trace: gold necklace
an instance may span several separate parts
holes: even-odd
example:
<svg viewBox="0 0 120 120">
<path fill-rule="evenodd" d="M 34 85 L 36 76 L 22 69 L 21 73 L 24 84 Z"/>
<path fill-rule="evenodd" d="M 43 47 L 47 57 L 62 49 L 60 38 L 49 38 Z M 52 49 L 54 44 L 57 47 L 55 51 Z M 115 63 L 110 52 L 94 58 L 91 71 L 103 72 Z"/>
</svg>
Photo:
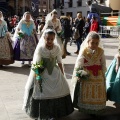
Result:
<svg viewBox="0 0 120 120">
<path fill-rule="evenodd" d="M 31 23 L 30 21 L 25 21 L 26 26 L 29 27 Z"/>
<path fill-rule="evenodd" d="M 51 51 L 53 49 L 53 45 L 51 46 L 47 46 L 46 44 L 46 47 L 49 51 L 49 58 L 51 62 L 53 59 L 50 49 Z"/>
</svg>

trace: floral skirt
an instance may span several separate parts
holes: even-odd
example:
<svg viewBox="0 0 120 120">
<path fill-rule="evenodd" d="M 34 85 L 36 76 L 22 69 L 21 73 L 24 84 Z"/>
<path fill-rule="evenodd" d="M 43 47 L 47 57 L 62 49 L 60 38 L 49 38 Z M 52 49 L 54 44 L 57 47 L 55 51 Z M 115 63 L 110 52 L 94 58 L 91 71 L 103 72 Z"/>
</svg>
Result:
<svg viewBox="0 0 120 120">
<path fill-rule="evenodd" d="M 25 35 L 23 39 L 17 38 L 14 46 L 14 60 L 23 61 L 32 61 L 33 55 L 36 48 L 36 46 L 38 42 L 38 41 L 35 36 L 36 35 L 30 35 L 32 36 Z"/>
<path fill-rule="evenodd" d="M 31 89 L 29 95 L 29 96 L 26 107 L 26 112 L 31 118 L 36 119 L 42 120 L 44 119 L 46 120 L 52 118 L 60 118 L 68 115 L 72 113 L 74 110 L 71 99 L 71 96 L 69 95 L 63 97 L 51 99 L 39 100 L 35 100 L 32 96 L 33 89 Z"/>
<path fill-rule="evenodd" d="M 6 65 L 14 63 L 13 56 L 13 49 L 11 44 L 8 38 L 6 37 L 8 36 L 3 36 L 5 37 L 0 38 L 0 65 Z"/>
<path fill-rule="evenodd" d="M 96 101 L 94 101 L 91 99 L 86 99 L 90 101 L 88 102 L 87 102 L 83 99 L 86 97 L 85 94 L 84 94 L 87 89 L 87 86 L 83 91 L 82 86 L 83 84 L 82 83 L 78 81 L 76 84 L 74 92 L 73 105 L 73 106 L 79 110 L 81 112 L 83 112 L 89 114 L 95 114 L 99 115 L 103 113 L 104 111 L 105 113 L 106 99 L 105 93 L 101 88 L 101 93 L 98 94 L 101 94 L 97 96 L 100 97 L 98 101 L 96 98 Z M 92 96 L 88 94 L 88 97 L 93 98 L 91 97 L 95 98 L 95 95 L 92 94 Z M 91 88 L 91 92 L 93 90 L 94 92 L 94 87 L 90 86 L 89 89 L 90 90 Z M 103 96 L 103 100 L 100 95 L 101 95 L 104 94 Z M 100 91 L 96 91 L 96 95 L 97 93 L 98 92 Z"/>
</svg>

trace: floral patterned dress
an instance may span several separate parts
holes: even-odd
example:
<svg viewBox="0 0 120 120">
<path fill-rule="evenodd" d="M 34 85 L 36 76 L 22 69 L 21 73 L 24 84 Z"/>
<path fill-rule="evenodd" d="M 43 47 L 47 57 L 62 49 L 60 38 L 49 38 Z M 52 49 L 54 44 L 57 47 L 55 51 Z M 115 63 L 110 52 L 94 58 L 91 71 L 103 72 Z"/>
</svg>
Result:
<svg viewBox="0 0 120 120">
<path fill-rule="evenodd" d="M 5 21 L 1 21 L 3 22 L 0 24 L 0 65 L 6 65 L 14 63 L 13 56 L 13 50 L 12 46 L 10 42 L 10 38 L 6 35 L 7 30 L 8 31 L 6 22 Z"/>
<path fill-rule="evenodd" d="M 14 59 L 20 61 L 32 61 L 33 56 L 36 46 L 38 42 L 37 38 L 33 31 L 35 28 L 34 22 L 33 21 L 27 22 L 24 20 L 22 21 L 21 22 L 18 27 L 20 30 L 24 35 L 23 39 L 22 37 L 21 39 L 18 35 L 16 38 L 14 48 Z"/>
</svg>

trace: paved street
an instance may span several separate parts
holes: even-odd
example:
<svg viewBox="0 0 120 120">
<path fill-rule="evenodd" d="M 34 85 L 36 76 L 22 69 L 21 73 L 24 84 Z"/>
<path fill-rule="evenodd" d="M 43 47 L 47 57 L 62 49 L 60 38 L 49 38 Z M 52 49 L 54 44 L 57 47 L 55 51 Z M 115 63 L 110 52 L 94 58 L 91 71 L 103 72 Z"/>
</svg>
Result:
<svg viewBox="0 0 120 120">
<path fill-rule="evenodd" d="M 20 62 L 15 62 L 14 64 L 9 66 L 5 66 L 4 68 L 0 69 L 0 110 L 0 120 L 32 120 L 24 113 L 26 112 L 22 111 L 22 104 L 23 100 L 24 88 L 27 78 L 29 74 L 30 68 L 26 65 L 23 67 L 22 68 Z M 70 84 L 71 79 L 74 66 L 77 57 L 78 56 L 73 53 L 76 51 L 76 46 L 73 42 L 72 46 L 69 46 L 68 44 L 68 51 L 72 53 L 72 55 L 71 56 L 67 56 L 67 58 L 63 60 L 64 65 L 68 83 Z M 112 57 L 116 54 L 118 45 L 118 41 L 115 37 L 114 39 L 102 39 L 103 43 L 104 43 L 105 53 L 107 61 L 107 66 L 108 66 L 114 57 Z M 108 101 L 107 104 L 106 111 L 100 118 L 103 120 L 120 120 L 120 106 L 115 106 L 113 102 Z M 88 115 L 86 115 L 75 110 L 71 115 L 65 118 L 61 118 L 60 120 L 96 120 L 99 118 L 94 118 Z"/>
</svg>

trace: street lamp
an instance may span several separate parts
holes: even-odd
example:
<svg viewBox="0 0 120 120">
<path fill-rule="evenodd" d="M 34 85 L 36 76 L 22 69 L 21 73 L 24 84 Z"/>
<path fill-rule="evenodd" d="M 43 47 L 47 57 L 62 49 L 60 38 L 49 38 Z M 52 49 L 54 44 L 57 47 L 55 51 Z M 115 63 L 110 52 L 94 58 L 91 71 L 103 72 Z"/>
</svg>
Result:
<svg viewBox="0 0 120 120">
<path fill-rule="evenodd" d="M 64 8 L 63 4 L 61 2 L 59 7 L 61 11 L 61 16 L 63 13 L 63 11 L 62 11 Z"/>
</svg>

